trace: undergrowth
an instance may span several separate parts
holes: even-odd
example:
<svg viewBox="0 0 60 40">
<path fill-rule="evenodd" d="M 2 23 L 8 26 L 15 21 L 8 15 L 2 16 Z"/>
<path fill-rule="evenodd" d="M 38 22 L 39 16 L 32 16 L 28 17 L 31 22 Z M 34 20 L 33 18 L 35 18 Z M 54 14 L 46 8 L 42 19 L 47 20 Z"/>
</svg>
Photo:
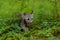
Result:
<svg viewBox="0 0 60 40">
<path fill-rule="evenodd" d="M 59 30 L 60 26 L 60 10 L 59 12 L 60 9 L 60 5 L 59 7 L 60 1 L 59 0 L 55 1 L 57 0 L 0 0 L 0 40 L 60 40 L 60 28 Z M 20 23 L 20 19 L 21 21 L 20 17 L 20 13 L 23 12 L 31 12 L 33 9 L 33 13 L 34 17 L 32 24 L 31 22 L 31 27 L 29 28 L 30 30 L 29 31 L 25 31 L 21 30 Z"/>
</svg>

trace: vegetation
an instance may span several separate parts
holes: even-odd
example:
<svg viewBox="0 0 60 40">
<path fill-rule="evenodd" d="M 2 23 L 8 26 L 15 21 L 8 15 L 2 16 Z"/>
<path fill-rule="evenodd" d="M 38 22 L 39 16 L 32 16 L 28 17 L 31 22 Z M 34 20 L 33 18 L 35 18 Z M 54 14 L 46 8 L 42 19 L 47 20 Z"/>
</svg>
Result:
<svg viewBox="0 0 60 40">
<path fill-rule="evenodd" d="M 59 3 L 60 5 L 60 0 L 0 0 L 0 40 L 60 40 L 60 6 Z M 29 31 L 22 31 L 20 25 L 19 27 L 20 21 L 20 13 L 23 12 L 31 12 L 33 9 L 34 13 L 33 11 L 34 17 L 34 19 L 32 20 L 34 20 L 31 25 L 31 27 Z"/>
</svg>

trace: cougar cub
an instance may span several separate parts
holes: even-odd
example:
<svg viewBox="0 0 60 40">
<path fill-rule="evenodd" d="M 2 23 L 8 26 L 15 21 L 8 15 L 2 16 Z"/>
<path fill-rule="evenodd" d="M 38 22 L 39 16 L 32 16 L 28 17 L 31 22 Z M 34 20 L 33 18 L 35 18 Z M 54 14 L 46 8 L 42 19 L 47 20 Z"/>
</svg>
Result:
<svg viewBox="0 0 60 40">
<path fill-rule="evenodd" d="M 28 30 L 29 27 L 33 20 L 33 13 L 32 15 L 33 12 L 29 13 L 21 13 L 21 26 L 23 30 Z"/>
</svg>

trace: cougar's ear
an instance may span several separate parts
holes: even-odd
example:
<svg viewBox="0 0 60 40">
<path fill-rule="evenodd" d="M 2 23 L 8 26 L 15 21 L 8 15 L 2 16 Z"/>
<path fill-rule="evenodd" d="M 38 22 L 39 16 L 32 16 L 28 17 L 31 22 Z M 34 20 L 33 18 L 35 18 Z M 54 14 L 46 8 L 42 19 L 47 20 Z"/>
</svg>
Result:
<svg viewBox="0 0 60 40">
<path fill-rule="evenodd" d="M 23 14 L 26 15 L 26 13 Z"/>
<path fill-rule="evenodd" d="M 33 11 L 31 11 L 31 14 L 33 14 Z"/>
</svg>

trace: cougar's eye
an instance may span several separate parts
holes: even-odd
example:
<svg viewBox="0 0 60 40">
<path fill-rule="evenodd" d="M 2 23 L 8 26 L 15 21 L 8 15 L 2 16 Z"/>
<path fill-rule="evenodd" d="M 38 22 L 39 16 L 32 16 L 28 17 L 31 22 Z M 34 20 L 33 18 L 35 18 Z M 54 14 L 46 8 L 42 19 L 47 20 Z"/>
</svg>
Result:
<svg viewBox="0 0 60 40">
<path fill-rule="evenodd" d="M 29 21 L 29 18 L 28 19 Z"/>
</svg>

